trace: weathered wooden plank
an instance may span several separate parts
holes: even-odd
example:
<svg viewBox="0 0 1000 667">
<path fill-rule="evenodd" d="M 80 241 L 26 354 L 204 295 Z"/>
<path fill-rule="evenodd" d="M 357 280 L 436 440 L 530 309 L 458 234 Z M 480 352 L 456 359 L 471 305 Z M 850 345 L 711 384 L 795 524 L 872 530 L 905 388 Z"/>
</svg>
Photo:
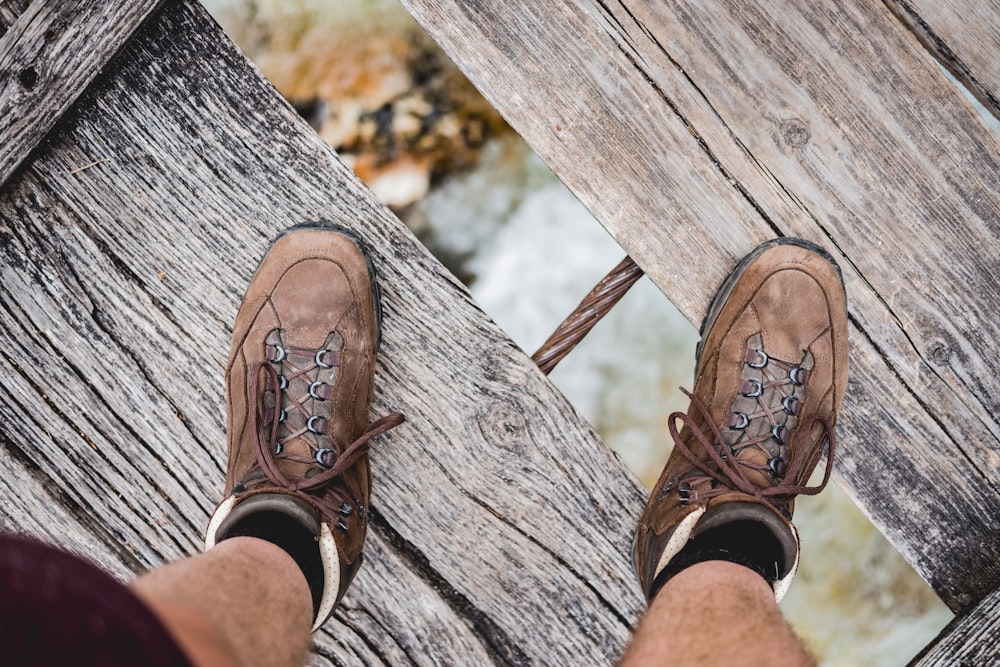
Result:
<svg viewBox="0 0 1000 667">
<path fill-rule="evenodd" d="M 994 116 L 1000 117 L 1000 66 L 995 55 L 1000 49 L 1000 0 L 960 0 L 945 2 L 930 0 L 883 0 L 947 69 L 973 93 Z"/>
<path fill-rule="evenodd" d="M 457 659 L 468 665 L 488 665 L 494 662 L 488 649 L 460 609 L 453 609 L 441 590 L 434 590 L 435 582 L 412 577 L 399 577 L 399 572 L 406 572 L 411 566 L 405 544 L 402 551 L 397 546 L 398 540 L 376 539 L 366 546 L 365 580 L 370 588 L 363 594 L 354 595 L 345 600 L 332 620 L 314 637 L 315 653 L 313 665 L 386 664 L 448 665 L 448 660 Z M 421 623 L 425 632 L 419 635 L 399 635 L 394 629 L 411 621 L 400 616 L 413 611 L 399 605 L 383 605 L 381 599 L 402 599 L 419 601 Z M 363 641 L 347 643 L 337 639 L 352 634 Z"/>
<path fill-rule="evenodd" d="M 706 303 L 735 258 L 775 232 L 806 237 L 831 248 L 845 268 L 853 322 L 853 380 L 841 428 L 840 478 L 877 524 L 954 610 L 965 609 L 1000 584 L 1000 473 L 997 374 L 999 323 L 987 315 L 1000 309 L 997 266 L 987 251 L 1000 231 L 1000 143 L 884 5 L 874 0 L 858 0 L 833 6 L 779 2 L 632 3 L 580 0 L 542 8 L 487 1 L 403 0 L 409 9 L 504 115 L 691 320 L 699 322 Z"/>
<path fill-rule="evenodd" d="M 910 663 L 910 667 L 941 667 L 995 665 L 1000 659 L 1000 589 L 990 594 L 964 616 L 957 618 L 945 628 L 935 640 Z"/>
<path fill-rule="evenodd" d="M 0 2 L 0 37 L 12 25 L 28 6 L 30 0 L 4 0 Z"/>
<path fill-rule="evenodd" d="M 65 2 L 58 0 L 35 0 L 0 38 L 0 185 L 6 182 L 13 172 L 52 128 L 62 115 L 163 0 L 103 0 L 96 2 Z"/>
<path fill-rule="evenodd" d="M 244 288 L 270 238 L 288 223 L 322 217 L 348 224 L 368 239 L 380 277 L 386 319 L 373 412 L 401 410 L 409 421 L 376 443 L 373 459 L 375 485 L 369 561 L 317 646 L 316 664 L 578 664 L 619 654 L 643 605 L 630 566 L 630 538 L 645 495 L 640 486 L 526 357 L 473 303 L 468 293 L 365 188 L 233 47 L 195 2 L 166 6 L 79 100 L 32 159 L 0 194 L 0 363 L 0 433 L 17 448 L 17 460 L 38 469 L 90 516 L 117 569 L 144 567 L 194 550 L 209 511 L 221 492 L 224 437 L 222 372 L 231 324 Z M 28 517 L 11 516 L 9 522 L 33 532 Z M 25 409 L 38 417 L 16 420 Z"/>
<path fill-rule="evenodd" d="M 28 534 L 59 545 L 63 548 L 106 566 L 111 573 L 123 579 L 131 574 L 130 568 L 123 566 L 124 562 L 133 563 L 131 571 L 137 569 L 132 556 L 123 550 L 113 550 L 114 538 L 108 535 L 95 535 L 95 523 L 89 519 L 86 508 L 79 505 L 43 471 L 20 455 L 19 450 L 0 433 L 0 461 L 4 475 L 0 482 L 0 530 Z M 36 418 L 36 415 L 23 415 L 27 419 Z"/>
</svg>

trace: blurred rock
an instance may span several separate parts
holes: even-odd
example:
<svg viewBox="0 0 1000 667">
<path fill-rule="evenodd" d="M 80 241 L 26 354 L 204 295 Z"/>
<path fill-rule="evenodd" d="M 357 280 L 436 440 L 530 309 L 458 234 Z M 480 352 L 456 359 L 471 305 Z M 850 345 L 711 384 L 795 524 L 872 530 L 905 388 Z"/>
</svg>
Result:
<svg viewBox="0 0 1000 667">
<path fill-rule="evenodd" d="M 477 165 L 485 141 L 511 131 L 507 124 L 397 2 L 378 0 L 209 0 L 206 5 L 223 27 L 318 133 L 383 201 L 399 212 L 424 196 L 442 178 Z"/>
</svg>

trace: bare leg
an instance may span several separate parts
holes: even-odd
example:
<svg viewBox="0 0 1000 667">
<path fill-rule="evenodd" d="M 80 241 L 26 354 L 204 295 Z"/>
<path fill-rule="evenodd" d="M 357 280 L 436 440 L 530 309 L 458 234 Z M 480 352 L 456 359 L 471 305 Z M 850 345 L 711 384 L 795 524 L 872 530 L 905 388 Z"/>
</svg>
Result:
<svg viewBox="0 0 1000 667">
<path fill-rule="evenodd" d="M 724 561 L 707 561 L 689 567 L 670 579 L 654 598 L 635 635 L 622 662 L 622 667 L 645 667 L 665 665 L 682 665 L 686 667 L 769 665 L 805 667 L 815 664 L 784 619 L 772 591 L 762 577 L 745 567 Z"/>
<path fill-rule="evenodd" d="M 284 550 L 267 541 L 246 537 L 236 537 L 222 542 L 206 552 L 152 571 L 133 582 L 132 590 L 147 603 L 166 626 L 193 663 L 199 667 L 247 667 L 259 665 L 269 667 L 298 667 L 304 664 L 309 642 L 312 613 L 311 594 L 301 570 Z"/>
</svg>

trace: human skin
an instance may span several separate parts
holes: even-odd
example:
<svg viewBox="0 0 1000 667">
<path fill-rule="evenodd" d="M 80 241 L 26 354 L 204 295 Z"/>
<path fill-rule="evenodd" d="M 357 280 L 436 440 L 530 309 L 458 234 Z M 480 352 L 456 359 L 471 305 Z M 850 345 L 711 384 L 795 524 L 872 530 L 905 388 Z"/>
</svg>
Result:
<svg viewBox="0 0 1000 667">
<path fill-rule="evenodd" d="M 286 552 L 270 542 L 250 537 L 237 537 L 223 541 L 204 553 L 163 566 L 136 579 L 130 587 L 155 612 L 195 667 L 298 667 L 304 664 L 309 645 L 312 614 L 311 594 L 301 570 Z"/>
<path fill-rule="evenodd" d="M 815 663 L 783 617 L 772 590 L 762 577 L 748 568 L 725 561 L 706 561 L 686 568 L 670 579 L 657 594 L 645 614 L 621 663 L 621 667 L 641 667 L 666 666 L 705 667 L 713 666 L 742 667 L 761 666 L 814 667 Z"/>
</svg>

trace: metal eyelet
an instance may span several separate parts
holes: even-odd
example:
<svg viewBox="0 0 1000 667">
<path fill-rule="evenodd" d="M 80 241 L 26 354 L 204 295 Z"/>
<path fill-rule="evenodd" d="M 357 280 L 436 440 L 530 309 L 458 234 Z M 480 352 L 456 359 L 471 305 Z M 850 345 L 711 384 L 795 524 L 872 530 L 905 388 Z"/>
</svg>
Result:
<svg viewBox="0 0 1000 667">
<path fill-rule="evenodd" d="M 751 350 L 748 352 L 753 352 L 758 355 L 759 362 L 749 361 L 749 353 L 747 356 L 747 363 L 751 368 L 758 369 L 764 368 L 769 363 L 769 356 L 762 350 Z"/>
<path fill-rule="evenodd" d="M 348 531 L 348 527 L 346 523 L 341 520 L 338 520 L 337 524 L 337 528 L 342 532 L 346 532 Z"/>
<path fill-rule="evenodd" d="M 283 446 L 281 442 L 275 442 L 274 449 L 275 456 L 281 454 L 283 450 Z"/>
<path fill-rule="evenodd" d="M 794 396 L 790 395 L 784 397 L 781 402 L 783 408 L 786 413 L 793 416 L 797 416 L 801 406 L 801 401 Z"/>
<path fill-rule="evenodd" d="M 318 400 L 326 400 L 326 397 L 322 396 L 321 394 L 317 393 L 317 389 L 327 386 L 324 382 L 320 381 L 316 381 L 309 385 L 308 393 L 311 397 Z"/>
<path fill-rule="evenodd" d="M 317 422 L 325 422 L 326 420 L 316 415 L 314 415 L 309 417 L 306 424 L 306 428 L 312 433 L 319 435 L 326 435 L 328 431 L 324 430 L 320 430 L 317 426 Z"/>
<path fill-rule="evenodd" d="M 315 460 L 322 466 L 326 468 L 330 467 L 330 463 L 327 463 L 326 458 L 328 454 L 333 454 L 333 451 L 327 448 L 322 448 L 317 451 L 315 456 Z"/>
<path fill-rule="evenodd" d="M 783 478 L 787 470 L 787 463 L 780 457 L 774 457 L 768 460 L 768 466 L 775 478 Z"/>
<path fill-rule="evenodd" d="M 322 368 L 333 368 L 333 365 L 327 364 L 322 360 L 323 356 L 331 352 L 330 350 L 326 349 L 318 350 L 314 356 L 314 360 L 317 365 Z"/>
<path fill-rule="evenodd" d="M 749 418 L 745 413 L 739 412 L 731 413 L 730 418 L 727 423 L 727 427 L 739 430 L 745 429 L 749 424 Z"/>
<path fill-rule="evenodd" d="M 345 501 L 340 504 L 338 511 L 342 516 L 348 516 L 352 514 L 353 510 L 353 506 Z"/>
<path fill-rule="evenodd" d="M 287 413 L 284 408 L 280 408 L 278 414 L 278 422 L 281 423 L 285 421 L 287 417 Z"/>
<path fill-rule="evenodd" d="M 269 360 L 273 363 L 279 363 L 287 358 L 287 351 L 279 344 L 272 344 L 268 345 L 274 350 L 274 355 L 269 355 Z"/>
<path fill-rule="evenodd" d="M 691 485 L 689 482 L 681 482 L 678 487 L 678 492 L 680 503 L 682 507 L 686 506 L 690 499 Z"/>
<path fill-rule="evenodd" d="M 762 396 L 762 384 L 758 379 L 751 378 L 744 381 L 743 387 L 741 388 L 741 392 L 744 397 L 751 398 L 756 398 Z"/>
<path fill-rule="evenodd" d="M 809 371 L 798 366 L 794 366 L 789 372 L 789 378 L 794 385 L 800 386 L 804 385 L 808 381 Z"/>
<path fill-rule="evenodd" d="M 364 505 L 361 501 L 355 499 L 355 505 L 357 509 L 359 517 L 361 521 L 366 521 L 366 509 Z"/>
<path fill-rule="evenodd" d="M 285 390 L 288 386 L 288 380 L 285 376 L 281 375 L 283 376 L 279 376 L 279 381 L 278 386 L 280 390 Z"/>
<path fill-rule="evenodd" d="M 776 424 L 772 426 L 771 431 L 772 436 L 775 440 L 781 444 L 785 444 L 784 439 L 784 435 L 787 431 L 786 427 L 782 424 Z"/>
</svg>

